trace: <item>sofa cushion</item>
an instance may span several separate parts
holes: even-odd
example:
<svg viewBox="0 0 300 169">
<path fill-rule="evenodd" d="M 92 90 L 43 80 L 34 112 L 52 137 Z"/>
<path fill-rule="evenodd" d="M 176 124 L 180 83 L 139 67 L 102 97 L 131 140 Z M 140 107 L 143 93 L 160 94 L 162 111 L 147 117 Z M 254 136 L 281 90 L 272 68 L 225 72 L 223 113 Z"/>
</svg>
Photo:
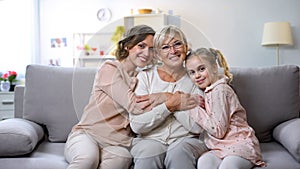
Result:
<svg viewBox="0 0 300 169">
<path fill-rule="evenodd" d="M 0 156 L 11 156 L 22 155 L 27 154 L 33 151 L 39 141 L 43 138 L 44 134 L 43 128 L 39 125 L 33 122 L 24 119 L 14 118 L 13 119 L 9 119 L 1 121 L 0 122 Z"/>
<path fill-rule="evenodd" d="M 42 141 L 33 152 L 27 155 L 15 157 L 7 158 L 0 158 L 0 169 L 67 169 L 68 167 L 68 163 L 65 158 L 64 155 L 64 149 L 65 143 L 55 143 L 47 141 Z"/>
<path fill-rule="evenodd" d="M 49 140 L 53 142 L 62 142 L 66 141 L 68 135 L 73 125 L 77 123 L 81 116 L 85 105 L 88 103 L 89 96 L 91 91 L 94 78 L 96 72 L 96 68 L 82 68 L 60 67 L 40 65 L 28 65 L 26 71 L 24 99 L 24 105 L 23 118 L 31 120 L 46 126 L 49 136 Z"/>
<path fill-rule="evenodd" d="M 300 169 L 300 165 L 299 164 L 290 154 L 284 147 L 277 142 L 273 141 L 273 142 L 264 143 L 260 143 L 261 153 L 264 161 L 266 162 L 267 166 L 265 167 L 258 167 L 258 166 L 251 169 Z"/>
<path fill-rule="evenodd" d="M 294 65 L 282 65 L 280 66 L 276 66 L 256 68 L 232 68 L 231 71 L 234 75 L 232 85 L 238 96 L 242 105 L 243 105 L 246 110 L 249 124 L 253 127 L 260 142 L 268 142 L 272 140 L 272 132 L 275 126 L 281 123 L 294 118 L 299 117 L 300 102 L 299 85 L 299 67 Z"/>
<path fill-rule="evenodd" d="M 299 133 L 300 125 L 300 118 L 296 118 L 298 119 L 293 119 L 283 123 L 279 125 L 274 129 L 273 134 L 274 139 L 281 143 L 292 155 L 299 163 L 300 161 L 300 131 Z"/>
</svg>

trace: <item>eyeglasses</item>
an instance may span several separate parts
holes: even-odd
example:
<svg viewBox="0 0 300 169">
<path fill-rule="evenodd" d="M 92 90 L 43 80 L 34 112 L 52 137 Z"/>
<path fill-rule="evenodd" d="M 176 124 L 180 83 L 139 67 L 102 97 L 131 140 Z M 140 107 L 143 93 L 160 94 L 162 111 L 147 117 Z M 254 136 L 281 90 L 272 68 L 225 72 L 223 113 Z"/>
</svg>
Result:
<svg viewBox="0 0 300 169">
<path fill-rule="evenodd" d="M 179 49 L 183 46 L 183 42 L 179 41 L 177 41 L 172 44 L 174 45 L 162 45 L 162 46 L 160 50 L 164 53 L 168 53 L 170 50 L 172 46 L 174 49 Z"/>
</svg>

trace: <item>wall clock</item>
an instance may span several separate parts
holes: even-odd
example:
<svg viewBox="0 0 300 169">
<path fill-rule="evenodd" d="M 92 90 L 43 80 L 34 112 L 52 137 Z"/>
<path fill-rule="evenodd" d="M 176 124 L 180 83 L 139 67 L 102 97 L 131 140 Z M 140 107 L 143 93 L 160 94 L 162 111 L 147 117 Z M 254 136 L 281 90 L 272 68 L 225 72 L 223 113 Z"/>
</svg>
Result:
<svg viewBox="0 0 300 169">
<path fill-rule="evenodd" d="M 109 8 L 102 8 L 98 10 L 97 15 L 98 20 L 103 22 L 104 21 L 109 21 L 111 18 L 111 12 Z"/>
</svg>

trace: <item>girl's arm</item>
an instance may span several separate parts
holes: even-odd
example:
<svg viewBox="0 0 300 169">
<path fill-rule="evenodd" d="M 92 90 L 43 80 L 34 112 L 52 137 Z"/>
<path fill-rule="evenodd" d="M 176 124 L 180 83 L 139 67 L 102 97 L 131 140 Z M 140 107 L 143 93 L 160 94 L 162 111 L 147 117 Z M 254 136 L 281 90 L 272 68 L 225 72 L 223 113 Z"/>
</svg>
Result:
<svg viewBox="0 0 300 169">
<path fill-rule="evenodd" d="M 209 94 L 210 98 L 206 98 L 205 103 L 205 109 L 201 108 L 200 106 L 196 109 L 191 110 L 189 113 L 199 125 L 211 135 L 217 138 L 223 138 L 227 132 L 228 128 L 230 124 L 230 118 L 232 108 L 229 106 L 235 106 L 230 104 L 232 97 L 232 90 L 225 86 L 228 86 L 226 85 L 220 85 L 215 88 L 220 88 L 217 90 L 215 89 Z"/>
</svg>

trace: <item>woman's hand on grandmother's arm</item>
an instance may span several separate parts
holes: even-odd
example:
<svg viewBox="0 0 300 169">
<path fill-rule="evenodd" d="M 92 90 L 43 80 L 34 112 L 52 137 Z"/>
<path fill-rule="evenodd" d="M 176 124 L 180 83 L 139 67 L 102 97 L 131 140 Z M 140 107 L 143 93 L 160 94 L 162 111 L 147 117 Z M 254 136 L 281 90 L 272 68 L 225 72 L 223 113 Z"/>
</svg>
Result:
<svg viewBox="0 0 300 169">
<path fill-rule="evenodd" d="M 155 93 L 148 95 L 137 96 L 136 99 L 136 104 L 141 108 L 146 111 L 148 111 L 157 106 L 165 102 L 174 94 L 166 92 L 165 92 L 163 93 Z"/>
<path fill-rule="evenodd" d="M 198 105 L 199 105 L 199 101 L 198 101 L 193 97 L 189 94 L 178 91 L 177 91 L 170 97 L 169 98 L 166 102 L 166 106 L 170 112 L 173 112 L 183 110 L 188 110 L 194 108 Z"/>
<path fill-rule="evenodd" d="M 144 110 L 148 108 L 149 106 L 150 108 L 151 103 L 149 95 L 144 95 L 142 96 L 136 96 L 136 100 L 134 101 L 136 101 L 135 106 L 135 108 L 139 109 L 137 110 L 142 110 L 144 113 Z"/>
<path fill-rule="evenodd" d="M 164 92 L 165 96 L 157 94 L 153 94 L 149 95 L 139 96 L 139 99 L 136 99 L 137 103 L 134 104 L 139 104 L 145 102 L 148 97 L 150 101 L 152 99 L 152 105 L 151 104 L 143 110 L 143 113 L 138 114 L 134 114 L 130 113 L 129 115 L 130 125 L 132 129 L 135 133 L 142 134 L 147 133 L 153 130 L 157 127 L 164 123 L 167 117 L 172 114 L 166 107 L 165 102 L 164 100 L 168 98 L 169 94 Z M 158 104 L 159 105 L 153 107 L 151 106 L 156 104 Z M 158 103 L 163 102 L 160 104 Z M 151 102 L 149 102 L 147 103 L 151 103 Z"/>
</svg>

